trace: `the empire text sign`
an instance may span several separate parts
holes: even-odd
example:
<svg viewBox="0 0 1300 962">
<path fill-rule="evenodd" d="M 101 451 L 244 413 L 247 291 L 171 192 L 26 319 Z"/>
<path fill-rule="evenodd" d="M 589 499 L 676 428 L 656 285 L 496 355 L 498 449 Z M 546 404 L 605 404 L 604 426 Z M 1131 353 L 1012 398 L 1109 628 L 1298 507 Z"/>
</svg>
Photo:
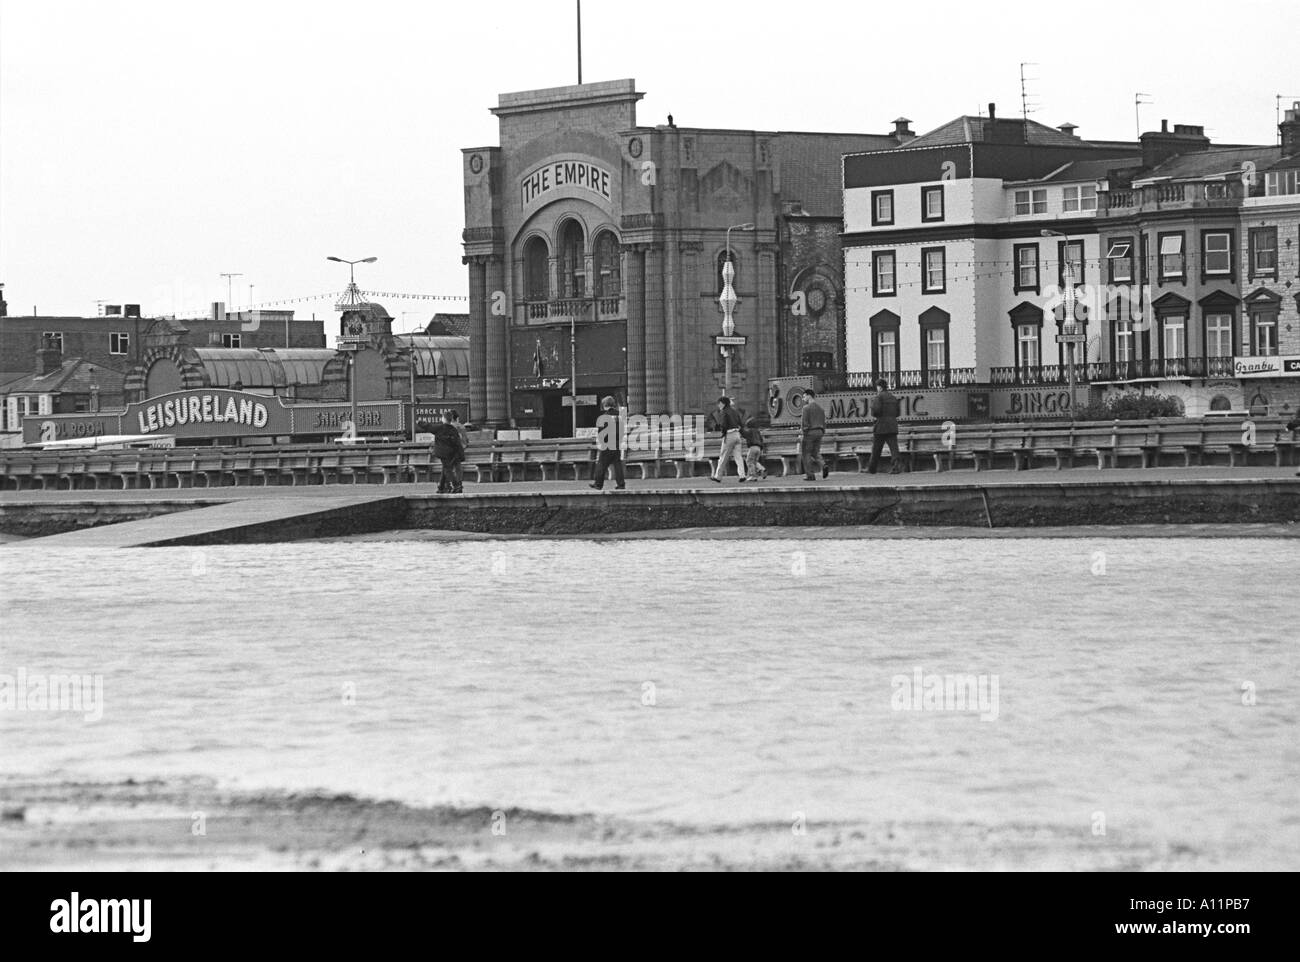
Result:
<svg viewBox="0 0 1300 962">
<path fill-rule="evenodd" d="M 521 201 L 524 209 L 549 200 L 551 194 L 569 188 L 568 195 L 586 193 L 598 195 L 607 206 L 612 200 L 612 176 L 609 170 L 588 160 L 565 158 L 551 161 L 524 174 L 520 179 Z"/>
</svg>

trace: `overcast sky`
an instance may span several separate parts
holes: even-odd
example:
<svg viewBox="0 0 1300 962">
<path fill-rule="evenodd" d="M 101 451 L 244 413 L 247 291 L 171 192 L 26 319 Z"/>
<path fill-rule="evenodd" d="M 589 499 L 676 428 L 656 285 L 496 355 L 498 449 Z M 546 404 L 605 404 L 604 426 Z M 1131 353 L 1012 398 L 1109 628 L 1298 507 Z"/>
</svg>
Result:
<svg viewBox="0 0 1300 962">
<path fill-rule="evenodd" d="M 227 294 L 222 272 L 236 272 L 234 305 L 256 304 L 341 290 L 347 271 L 324 257 L 380 257 L 358 271 L 363 289 L 459 297 L 468 287 L 459 244 L 463 218 L 460 148 L 497 144 L 497 93 L 576 83 L 575 0 L 478 0 L 472 3 L 130 0 L 0 0 L 0 275 L 11 314 L 96 314 L 96 301 L 143 303 L 146 314 L 197 313 Z M 748 129 L 886 132 L 901 114 L 921 133 L 994 101 L 1003 117 L 1020 114 L 1020 62 L 1029 60 L 1036 119 L 1054 126 L 1073 121 L 1084 137 L 1126 139 L 1135 137 L 1134 94 L 1149 93 L 1143 129 L 1169 121 L 1203 125 L 1216 142 L 1274 143 L 1276 94 L 1300 98 L 1296 51 L 1300 14 L 1294 0 L 1239 0 L 1230 4 L 1155 2 L 930 2 L 893 5 L 804 0 L 799 3 L 591 0 L 583 4 L 585 81 L 634 77 L 643 92 L 639 122 Z M 381 299 L 405 331 L 439 310 L 466 310 L 466 302 Z M 304 316 L 334 317 L 329 299 L 293 305 Z"/>
</svg>

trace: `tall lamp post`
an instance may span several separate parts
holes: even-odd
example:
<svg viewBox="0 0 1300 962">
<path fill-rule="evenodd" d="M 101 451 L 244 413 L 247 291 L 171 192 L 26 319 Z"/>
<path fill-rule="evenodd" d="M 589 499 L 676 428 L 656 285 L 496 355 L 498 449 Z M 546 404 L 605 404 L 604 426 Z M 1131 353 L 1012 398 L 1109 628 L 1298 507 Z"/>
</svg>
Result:
<svg viewBox="0 0 1300 962">
<path fill-rule="evenodd" d="M 724 315 L 722 330 L 724 341 L 721 347 L 721 352 L 725 360 L 724 395 L 730 399 L 731 393 L 733 345 L 731 341 L 735 336 L 734 312 L 739 300 L 733 286 L 735 271 L 732 261 L 730 234 L 733 230 L 746 231 L 754 231 L 756 226 L 752 223 L 729 226 L 726 230 L 726 249 L 725 260 L 722 271 L 723 289 L 718 300 Z"/>
<path fill-rule="evenodd" d="M 1073 265 L 1070 255 L 1070 242 L 1068 234 L 1044 228 L 1041 232 L 1042 237 L 1057 237 L 1063 239 L 1063 271 L 1066 288 L 1064 295 L 1065 316 L 1057 342 L 1065 342 L 1067 354 L 1068 382 L 1071 406 L 1070 411 L 1071 422 L 1075 421 L 1077 406 L 1075 358 L 1075 346 L 1086 337 L 1078 331 L 1078 326 L 1075 321 L 1076 307 L 1076 291 Z"/>
<path fill-rule="evenodd" d="M 338 338 L 338 350 L 348 351 L 351 413 L 353 429 L 357 431 L 357 410 L 355 356 L 365 338 L 352 335 L 343 335 Z M 348 287 L 342 299 L 336 303 L 336 310 L 343 312 L 359 308 L 363 303 L 355 282 L 355 265 L 359 263 L 371 264 L 377 261 L 378 257 L 371 257 L 355 260 L 348 260 L 333 256 L 326 256 L 328 261 L 346 264 L 350 267 L 350 279 Z"/>
</svg>

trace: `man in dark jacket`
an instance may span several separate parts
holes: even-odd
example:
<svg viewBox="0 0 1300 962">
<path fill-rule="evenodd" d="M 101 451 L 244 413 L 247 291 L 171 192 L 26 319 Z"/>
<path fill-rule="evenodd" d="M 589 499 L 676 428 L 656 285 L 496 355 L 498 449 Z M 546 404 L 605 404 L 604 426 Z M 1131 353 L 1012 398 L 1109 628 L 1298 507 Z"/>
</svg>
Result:
<svg viewBox="0 0 1300 962">
<path fill-rule="evenodd" d="M 821 456 L 821 446 L 825 434 L 826 418 L 825 411 L 817 401 L 815 391 L 809 388 L 805 393 L 806 400 L 801 415 L 801 428 L 799 437 L 801 456 L 805 473 L 805 480 L 812 481 L 817 479 L 817 472 L 824 480 L 829 474 L 829 467 Z"/>
<path fill-rule="evenodd" d="M 438 493 L 463 493 L 463 487 L 458 480 L 457 467 L 464 458 L 464 449 L 460 433 L 451 422 L 450 412 L 444 411 L 439 424 L 434 430 L 434 455 L 441 461 L 441 472 Z"/>
<path fill-rule="evenodd" d="M 602 413 L 597 420 L 596 444 L 598 455 L 593 474 L 594 480 L 589 486 L 596 490 L 602 491 L 609 467 L 614 467 L 616 485 L 616 489 L 623 490 L 626 486 L 624 465 L 622 459 L 622 433 L 616 400 L 612 397 L 605 397 L 602 401 Z"/>
<path fill-rule="evenodd" d="M 887 381 L 882 377 L 876 381 L 879 392 L 870 403 L 870 413 L 876 419 L 873 426 L 873 446 L 868 468 L 868 474 L 876 474 L 881 453 L 885 445 L 889 446 L 891 457 L 891 474 L 901 473 L 901 459 L 898 443 L 898 418 L 901 413 L 901 403 L 889 390 Z"/>
<path fill-rule="evenodd" d="M 743 442 L 741 435 L 742 421 L 740 415 L 733 406 L 730 398 L 725 396 L 718 399 L 718 412 L 714 419 L 722 433 L 722 442 L 716 470 L 710 479 L 719 484 L 725 472 L 728 459 L 735 458 L 740 481 L 745 481 L 747 472 Z"/>
</svg>

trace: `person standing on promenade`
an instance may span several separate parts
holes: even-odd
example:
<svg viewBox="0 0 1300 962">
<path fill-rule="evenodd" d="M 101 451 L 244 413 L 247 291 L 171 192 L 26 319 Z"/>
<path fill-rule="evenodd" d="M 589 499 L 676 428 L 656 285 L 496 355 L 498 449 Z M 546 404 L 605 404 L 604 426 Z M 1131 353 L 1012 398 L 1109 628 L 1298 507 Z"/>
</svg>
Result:
<svg viewBox="0 0 1300 962">
<path fill-rule="evenodd" d="M 753 481 L 766 480 L 767 472 L 760 459 L 765 447 L 765 441 L 755 418 L 748 418 L 741 433 L 747 448 L 747 477 L 741 479 Z"/>
<path fill-rule="evenodd" d="M 873 442 L 872 453 L 868 467 L 868 474 L 876 474 L 881 453 L 885 445 L 889 446 L 891 457 L 891 474 L 901 473 L 901 459 L 898 442 L 898 418 L 901 413 L 901 403 L 889 390 L 887 381 L 883 378 L 879 378 L 876 383 L 880 393 L 870 402 L 870 413 L 876 419 L 873 426 Z"/>
<path fill-rule="evenodd" d="M 1292 432 L 1294 441 L 1297 432 L 1300 428 L 1300 413 L 1295 418 L 1286 425 L 1286 429 Z M 1300 477 L 1300 472 L 1297 472 L 1297 477 Z"/>
<path fill-rule="evenodd" d="M 626 486 L 625 471 L 622 459 L 622 431 L 616 401 L 611 395 L 602 399 L 602 413 L 597 420 L 596 431 L 596 447 L 599 452 L 594 471 L 594 481 L 588 486 L 596 490 L 602 490 L 610 467 L 614 467 L 616 490 L 624 490 Z"/>
<path fill-rule="evenodd" d="M 715 483 L 721 483 L 728 459 L 734 457 L 737 467 L 740 481 L 746 480 L 747 469 L 742 448 L 743 442 L 741 435 L 742 422 L 739 414 L 732 405 L 730 398 L 725 396 L 718 399 L 718 413 L 714 419 L 722 432 L 722 441 L 717 467 L 711 478 Z"/>
<path fill-rule="evenodd" d="M 453 409 L 451 413 L 451 422 L 458 432 L 461 439 L 461 456 L 455 466 L 455 486 L 459 491 L 463 486 L 464 463 L 467 458 L 467 450 L 469 441 L 468 432 L 460 417 L 459 412 Z"/>
<path fill-rule="evenodd" d="M 457 478 L 457 467 L 464 458 L 464 450 L 461 440 L 460 434 L 452 424 L 449 412 L 444 411 L 441 416 L 441 422 L 434 430 L 434 453 L 441 463 L 441 472 L 438 493 L 462 493 L 463 489 Z"/>
<path fill-rule="evenodd" d="M 829 467 L 821 456 L 821 447 L 825 432 L 826 418 L 825 411 L 817 401 L 815 391 L 809 388 L 805 393 L 806 401 L 801 416 L 801 428 L 799 437 L 801 456 L 807 481 L 817 480 L 818 471 L 822 479 L 828 478 Z"/>
</svg>

